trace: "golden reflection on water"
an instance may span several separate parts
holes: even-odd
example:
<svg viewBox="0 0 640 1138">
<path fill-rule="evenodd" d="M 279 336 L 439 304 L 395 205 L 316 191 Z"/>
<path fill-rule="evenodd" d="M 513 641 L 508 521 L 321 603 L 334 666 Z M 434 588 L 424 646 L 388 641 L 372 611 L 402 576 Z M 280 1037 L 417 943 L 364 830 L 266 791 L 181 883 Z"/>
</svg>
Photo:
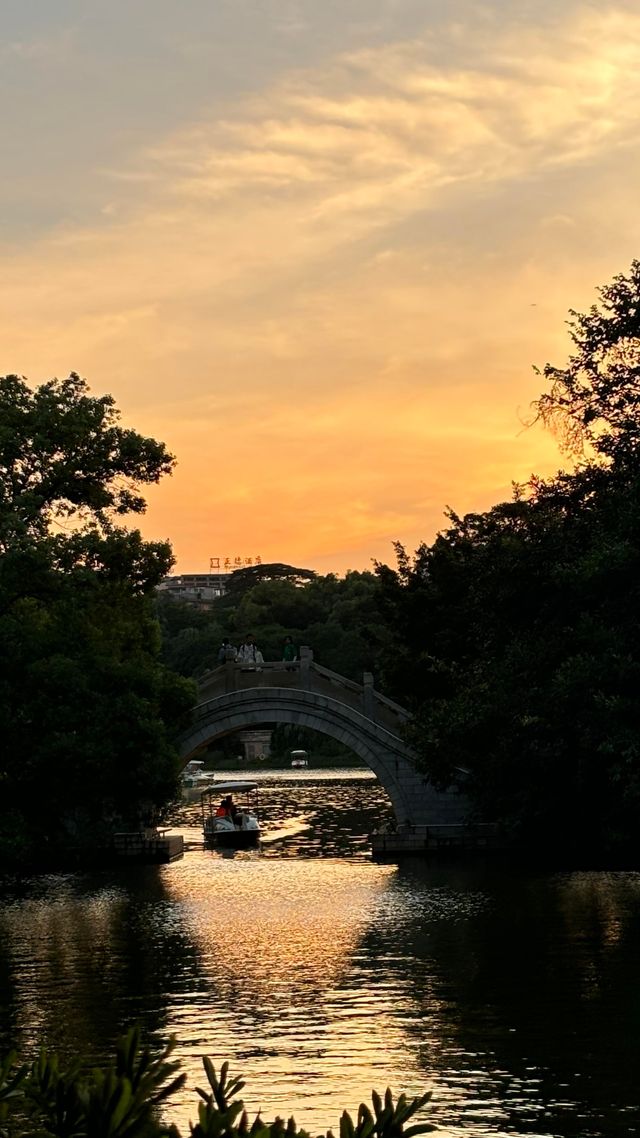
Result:
<svg viewBox="0 0 640 1138">
<path fill-rule="evenodd" d="M 323 860 L 270 860 L 247 855 L 229 860 L 205 853 L 166 870 L 166 892 L 180 906 L 186 929 L 197 950 L 201 993 L 197 1006 L 175 1001 L 169 1011 L 168 1029 L 179 1035 L 190 1087 L 202 1082 L 201 1055 L 210 1054 L 217 1063 L 229 1057 L 236 1069 L 250 1074 L 244 1100 L 254 1110 L 262 1105 L 267 1116 L 301 1107 L 301 1123 L 318 1127 L 337 1122 L 341 1109 L 369 1096 L 372 1085 L 388 1083 L 390 1074 L 407 1060 L 402 1020 L 398 1015 L 399 988 L 381 973 L 379 985 L 373 984 L 368 968 L 361 974 L 356 958 L 365 931 L 386 911 L 382 901 L 397 868 Z M 171 1119 L 184 1124 L 194 1101 L 189 1093 L 175 1107 Z"/>
<path fill-rule="evenodd" d="M 194 1087 L 205 1082 L 200 1061 L 205 1054 L 247 1076 L 244 1100 L 268 1119 L 291 1112 L 314 1134 L 337 1124 L 342 1108 L 355 1109 L 373 1087 L 417 1094 L 434 1085 L 433 1118 L 444 1133 L 476 1138 L 507 1133 L 620 1138 L 640 1126 L 636 1075 L 640 1046 L 640 1005 L 634 995 L 640 939 L 640 875 L 632 874 L 523 872 L 476 859 L 376 865 L 365 857 L 362 838 L 377 800 L 375 787 L 331 788 L 331 805 L 320 811 L 312 787 L 283 787 L 265 794 L 273 846 L 226 858 L 202 849 L 201 832 L 186 813 L 184 831 L 191 844 L 183 861 L 164 867 L 125 867 L 90 876 L 41 876 L 21 882 L 0 882 L 0 1051 L 15 1044 L 26 1058 L 42 1043 L 102 1064 L 112 1056 L 115 1038 L 132 1022 L 141 1021 L 145 1038 L 159 1044 L 173 1034 L 189 1083 L 166 1112 L 185 1134 L 195 1113 Z"/>
<path fill-rule="evenodd" d="M 38 1049 L 45 1040 L 50 1047 L 65 1046 L 68 1023 L 74 1024 L 73 1034 L 75 1049 L 79 1052 L 93 1044 L 93 1036 L 87 1017 L 87 1006 L 92 996 L 99 1001 L 111 973 L 115 975 L 119 972 L 120 956 L 118 932 L 119 919 L 125 904 L 125 896 L 112 888 L 97 891 L 90 896 L 76 896 L 72 878 L 52 877 L 47 895 L 27 898 L 0 911 L 0 932 L 14 986 L 15 1036 L 25 1054 Z M 66 1013 L 62 1022 L 57 997 L 64 1000 Z"/>
</svg>

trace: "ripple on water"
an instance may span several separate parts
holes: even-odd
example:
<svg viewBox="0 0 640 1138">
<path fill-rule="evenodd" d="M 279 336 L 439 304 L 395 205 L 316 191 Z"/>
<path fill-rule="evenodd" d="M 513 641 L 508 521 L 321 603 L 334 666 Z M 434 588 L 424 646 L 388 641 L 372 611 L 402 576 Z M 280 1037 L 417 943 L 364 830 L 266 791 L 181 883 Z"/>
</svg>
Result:
<svg viewBox="0 0 640 1138">
<path fill-rule="evenodd" d="M 182 1127 L 194 1112 L 192 1088 L 203 1081 L 203 1054 L 247 1074 L 246 1100 L 268 1118 L 293 1110 L 314 1133 L 337 1123 L 340 1111 L 368 1097 L 372 1086 L 418 1093 L 434 1088 L 433 1117 L 447 1134 L 627 1135 L 640 1124 L 635 1078 L 640 1038 L 636 975 L 640 938 L 640 876 L 632 874 L 529 875 L 477 862 L 405 862 L 400 866 L 371 864 L 366 835 L 389 809 L 384 794 L 372 780 L 314 783 L 313 771 L 300 780 L 278 779 L 260 788 L 271 839 L 262 851 L 225 859 L 202 848 L 198 807 L 186 806 L 179 820 L 189 848 L 183 861 L 164 867 L 132 868 L 95 875 L 50 875 L 0 884 L 0 1038 L 34 1049 L 41 1037 L 68 1054 L 80 1047 L 97 1060 L 105 1058 L 122 1026 L 137 1018 L 151 1037 L 162 1041 L 175 1032 L 190 1087 L 178 1096 L 169 1113 Z"/>
</svg>

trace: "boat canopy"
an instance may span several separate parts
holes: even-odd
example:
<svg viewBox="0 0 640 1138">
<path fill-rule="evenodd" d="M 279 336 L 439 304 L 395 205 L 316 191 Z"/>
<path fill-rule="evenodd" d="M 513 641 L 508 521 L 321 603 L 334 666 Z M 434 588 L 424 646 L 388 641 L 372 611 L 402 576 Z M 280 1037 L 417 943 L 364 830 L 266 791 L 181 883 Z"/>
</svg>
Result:
<svg viewBox="0 0 640 1138">
<path fill-rule="evenodd" d="M 258 782 L 244 781 L 229 781 L 213 783 L 202 792 L 202 799 L 206 796 L 215 796 L 252 791 L 258 788 Z"/>
<path fill-rule="evenodd" d="M 305 750 L 299 749 L 289 751 L 292 758 L 297 758 L 302 757 L 306 758 L 308 756 L 308 752 Z"/>
</svg>

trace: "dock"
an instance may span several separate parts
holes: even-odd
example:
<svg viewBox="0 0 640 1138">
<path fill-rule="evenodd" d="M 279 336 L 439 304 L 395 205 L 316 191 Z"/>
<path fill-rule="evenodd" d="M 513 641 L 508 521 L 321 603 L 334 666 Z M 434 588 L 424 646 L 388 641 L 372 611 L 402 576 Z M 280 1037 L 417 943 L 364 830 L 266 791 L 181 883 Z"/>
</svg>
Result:
<svg viewBox="0 0 640 1138">
<path fill-rule="evenodd" d="M 457 824 L 443 824 L 406 826 L 377 831 L 371 834 L 372 854 L 377 855 L 430 852 L 457 849 L 467 850 L 505 849 L 504 839 L 496 823 L 459 823 Z"/>
<path fill-rule="evenodd" d="M 146 830 L 116 833 L 113 840 L 113 847 L 117 858 L 147 864 L 156 864 L 169 863 L 182 858 L 184 851 L 184 838 L 180 835 L 173 835 L 161 830 L 150 831 Z"/>
</svg>

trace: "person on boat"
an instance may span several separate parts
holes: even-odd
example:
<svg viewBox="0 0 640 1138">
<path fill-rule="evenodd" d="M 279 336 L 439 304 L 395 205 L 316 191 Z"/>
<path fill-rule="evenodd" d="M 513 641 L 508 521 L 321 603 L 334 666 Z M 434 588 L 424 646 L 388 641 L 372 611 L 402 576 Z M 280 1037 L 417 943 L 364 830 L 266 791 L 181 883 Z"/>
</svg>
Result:
<svg viewBox="0 0 640 1138">
<path fill-rule="evenodd" d="M 231 794 L 224 797 L 216 811 L 216 816 L 221 817 L 227 817 L 235 824 L 238 811 Z"/>
<path fill-rule="evenodd" d="M 243 642 L 238 649 L 236 659 L 241 665 L 243 670 L 258 670 L 264 661 L 263 656 L 256 644 L 253 634 L 248 633 Z"/>
<path fill-rule="evenodd" d="M 291 636 L 285 636 L 282 654 L 282 659 L 286 666 L 286 671 L 294 671 L 295 669 L 291 666 L 297 659 L 297 652 Z"/>
</svg>

